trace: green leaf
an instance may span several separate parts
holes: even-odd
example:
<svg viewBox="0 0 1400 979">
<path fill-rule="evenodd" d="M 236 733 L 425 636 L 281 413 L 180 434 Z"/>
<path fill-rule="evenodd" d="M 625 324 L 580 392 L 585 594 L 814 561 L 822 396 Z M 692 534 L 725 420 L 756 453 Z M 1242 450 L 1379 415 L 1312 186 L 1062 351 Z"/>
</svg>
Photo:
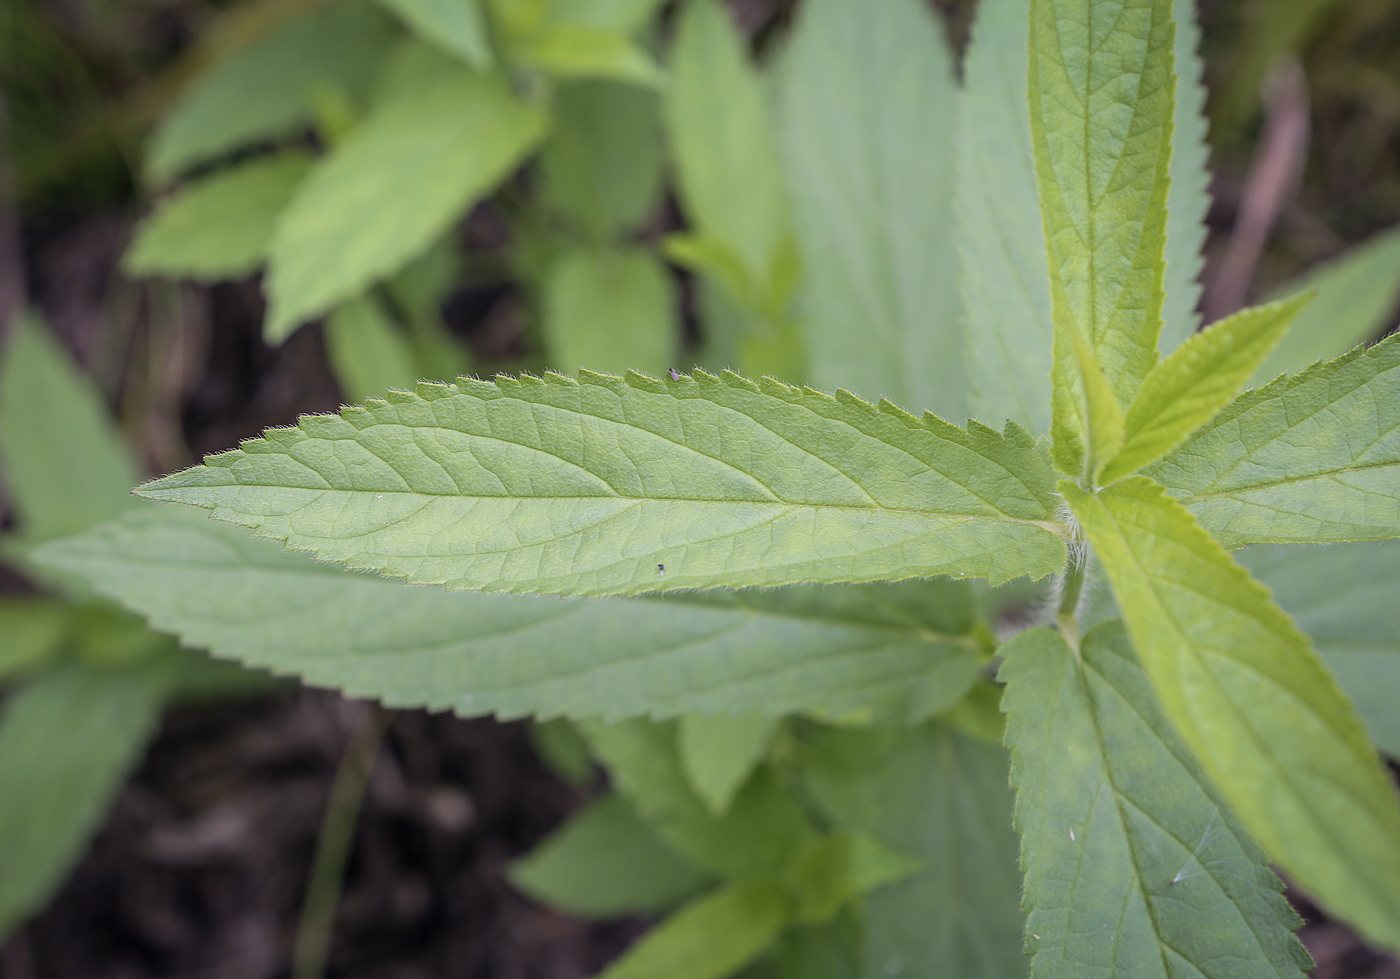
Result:
<svg viewBox="0 0 1400 979">
<path fill-rule="evenodd" d="M 540 157 L 544 199 L 567 214 L 596 242 L 608 242 L 636 227 L 659 202 L 662 182 L 660 99 L 654 91 L 613 82 L 593 80 L 561 86 L 554 99 L 551 130 Z"/>
<path fill-rule="evenodd" d="M 674 359 L 680 330 L 674 320 L 676 304 L 674 284 L 664 267 L 644 248 L 605 250 L 574 248 L 560 257 L 545 283 L 543 331 L 549 348 L 549 362 L 569 371 L 580 367 L 617 373 L 631 368 L 660 374 Z"/>
<path fill-rule="evenodd" d="M 1254 376 L 1255 384 L 1263 384 L 1283 371 L 1299 371 L 1317 361 L 1334 359 L 1362 342 L 1375 338 L 1386 326 L 1400 294 L 1400 228 L 1394 228 L 1363 243 L 1290 284 L 1290 290 L 1316 289 L 1317 295 L 1313 302 L 1299 314 L 1287 334 Z"/>
<path fill-rule="evenodd" d="M 880 397 L 956 420 L 967 416 L 956 258 L 951 232 L 953 119 L 956 88 L 951 57 L 939 24 L 919 0 L 891 0 L 866 6 L 839 0 L 815 0 L 802 6 L 794 33 L 776 74 L 779 131 L 802 259 L 803 278 L 799 296 L 813 384 L 826 389 L 847 388 L 867 398 Z"/>
<path fill-rule="evenodd" d="M 509 880 L 534 899 L 572 914 L 600 918 L 663 912 L 694 896 L 713 880 L 667 847 L 619 795 L 609 794 L 578 813 L 510 868 Z"/>
<path fill-rule="evenodd" d="M 1355 704 L 1380 749 L 1393 757 L 1400 757 L 1400 656 L 1400 603 L 1395 602 L 1395 582 L 1400 579 L 1400 543 L 1386 541 L 1311 547 L 1260 545 L 1238 553 L 1239 560 L 1272 591 L 1275 601 L 1295 618 L 1302 629 L 1308 634 Z"/>
<path fill-rule="evenodd" d="M 137 230 L 135 240 L 122 259 L 125 271 L 132 276 L 157 275 L 212 280 L 241 277 L 252 273 L 264 262 L 274 222 L 311 166 L 311 157 L 302 150 L 289 150 L 233 166 L 188 185 L 166 201 Z"/>
<path fill-rule="evenodd" d="M 1067 341 L 1073 349 L 1076 376 L 1083 398 L 1081 421 L 1087 457 L 1085 467 L 1096 482 L 1102 469 L 1122 448 L 1125 436 L 1125 424 L 1124 415 L 1104 370 L 1087 343 L 1078 333 L 1071 333 Z"/>
<path fill-rule="evenodd" d="M 366 70 L 380 58 L 392 37 L 392 24 L 377 6 L 360 0 L 327 4 L 324 8 L 284 24 L 268 36 L 230 56 L 186 90 L 158 128 L 148 149 L 147 168 L 153 178 L 166 179 L 185 169 L 250 143 L 288 136 L 312 121 L 315 93 L 329 89 L 358 95 L 374 73 Z"/>
<path fill-rule="evenodd" d="M 1400 338 L 1390 338 L 1369 349 L 1361 349 L 1240 396 L 1166 458 L 1145 470 L 1192 511 L 1205 529 L 1230 549 L 1254 542 L 1311 542 L 1378 539 L 1400 536 L 1400 342 Z"/>
<path fill-rule="evenodd" d="M 895 716 L 920 716 L 952 706 L 975 680 L 982 657 L 969 638 L 967 586 L 938 580 L 902 584 L 711 593 L 668 600 L 570 601 L 461 594 L 405 586 L 374 575 L 351 575 L 182 509 L 158 508 L 132 514 L 123 520 L 45 548 L 40 558 L 47 566 L 73 572 L 194 647 L 394 705 L 476 714 L 611 717 L 729 711 L 760 711 L 773 715 L 814 708 L 836 715 L 875 708 Z"/>
<path fill-rule="evenodd" d="M 64 603 L 44 596 L 26 595 L 22 596 L 0 596 L 0 681 L 5 681 L 14 675 L 28 671 L 49 659 L 58 652 L 69 631 L 70 619 L 68 608 Z"/>
<path fill-rule="evenodd" d="M 707 715 L 694 713 L 681 716 L 678 739 L 681 761 L 690 784 L 714 814 L 721 815 L 728 809 L 735 793 L 748 778 L 767 750 L 776 724 L 775 719 L 758 712 Z"/>
<path fill-rule="evenodd" d="M 1298 883 L 1374 942 L 1400 948 L 1400 805 L 1358 715 L 1296 625 L 1163 488 L 1144 477 L 1129 477 L 1090 497 L 1066 481 L 1059 486 L 1108 574 L 1141 660 L 1165 712 L 1241 821 Z"/>
<path fill-rule="evenodd" d="M 459 57 L 475 68 L 484 69 L 491 67 L 494 61 L 490 47 L 483 15 L 477 0 L 379 0 L 420 36 Z"/>
<path fill-rule="evenodd" d="M 654 928 L 600 975 L 600 979 L 724 979 L 760 955 L 777 937 L 788 918 L 787 897 L 778 881 L 764 878 L 734 885 L 692 903 Z"/>
<path fill-rule="evenodd" d="M 0 366 L 0 455 L 6 487 L 19 518 L 23 542 L 34 543 L 76 533 L 131 507 L 130 489 L 140 479 L 129 449 L 116 432 L 90 381 L 80 375 L 48 332 L 32 315 L 21 315 L 13 325 Z"/>
<path fill-rule="evenodd" d="M 522 61 L 553 74 L 568 78 L 597 78 L 650 86 L 659 86 L 663 78 L 660 68 L 646 51 L 624 34 L 590 24 L 565 22 L 551 25 L 519 49 L 518 54 Z"/>
<path fill-rule="evenodd" d="M 343 304 L 330 315 L 325 332 L 327 353 L 344 396 L 352 402 L 362 402 L 372 397 L 382 397 L 388 388 L 412 389 L 418 381 L 412 354 L 402 333 L 388 317 L 377 300 L 364 295 Z"/>
<path fill-rule="evenodd" d="M 1013 418 L 1037 434 L 1050 429 L 1052 343 L 1053 331 L 1045 238 L 1041 220 L 1026 93 L 1029 38 L 1028 0 L 981 0 L 964 64 L 964 84 L 959 94 L 955 138 L 955 238 L 960 259 L 959 282 L 963 296 L 971 406 L 975 416 L 994 420 Z"/>
<path fill-rule="evenodd" d="M 1243 310 L 1196 333 L 1150 372 L 1128 410 L 1124 448 L 1102 472 L 1102 482 L 1109 482 L 1132 473 L 1161 458 L 1223 409 L 1273 348 L 1293 320 L 1313 296 L 1305 294 L 1293 299 Z"/>
<path fill-rule="evenodd" d="M 717 817 L 689 784 L 680 756 L 678 724 L 637 719 L 609 725 L 596 722 L 584 723 L 583 731 L 607 769 L 614 786 L 664 841 L 699 867 L 731 880 L 782 872 L 814 841 L 817 836 L 771 766 L 760 766 L 738 792 L 725 814 Z"/>
<path fill-rule="evenodd" d="M 1204 63 L 1199 55 L 1200 31 L 1197 21 L 1197 0 L 1174 0 L 1176 89 L 1166 231 L 1163 320 L 1159 346 L 1163 353 L 1170 353 L 1201 326 L 1197 308 L 1201 291 L 1199 277 L 1206 234 L 1205 220 L 1211 203 L 1209 157 L 1205 111 L 1206 89 L 1203 83 Z"/>
<path fill-rule="evenodd" d="M 742 43 L 725 10 L 713 0 L 697 0 L 686 5 L 680 17 L 672 59 L 672 80 L 666 96 L 665 113 L 682 203 L 694 229 L 733 252 L 750 280 L 766 286 L 775 280 L 784 249 L 791 249 L 790 219 L 773 126 L 761 82 L 746 57 Z"/>
<path fill-rule="evenodd" d="M 277 223 L 270 250 L 268 339 L 279 342 L 302 322 L 359 293 L 378 278 L 389 275 L 426 249 L 452 222 L 513 169 L 544 133 L 545 115 L 540 107 L 517 100 L 504 78 L 461 70 L 420 92 L 381 104 L 311 173 Z"/>
<path fill-rule="evenodd" d="M 869 833 L 883 844 L 921 859 L 925 868 L 910 879 L 875 891 L 865 900 L 864 975 L 871 977 L 898 975 L 914 979 L 1012 979 L 1025 974 L 1025 959 L 1018 948 L 1022 925 L 1016 838 L 1011 829 L 1012 800 L 1007 781 L 1007 758 L 1002 748 L 965 737 L 942 724 L 933 723 L 910 729 L 881 728 L 843 729 L 808 727 L 802 735 L 798 757 L 804 784 L 824 813 L 838 826 Z"/>
<path fill-rule="evenodd" d="M 1013 428 L 1004 436 L 976 424 L 968 432 L 927 414 L 921 421 L 896 408 L 732 375 L 697 374 L 663 382 L 630 372 L 626 379 L 584 372 L 577 380 L 562 375 L 420 385 L 417 395 L 390 393 L 391 401 L 324 416 L 305 416 L 295 429 L 274 429 L 193 469 L 144 485 L 141 496 L 208 507 L 219 517 L 325 558 L 455 590 L 575 595 L 632 594 L 723 586 L 774 586 L 788 583 L 885 580 L 946 574 L 987 577 L 997 582 L 1024 574 L 1043 577 L 1064 562 L 1045 460 L 1026 434 Z"/>
<path fill-rule="evenodd" d="M 551 0 L 546 14 L 552 22 L 588 24 L 625 34 L 634 33 L 648 21 L 662 0 Z"/>
<path fill-rule="evenodd" d="M 1055 335 L 1053 411 L 1056 464 L 1065 472 L 1079 474 L 1088 450 L 1073 335 L 1080 336 L 1093 353 L 1124 410 L 1156 361 L 1163 297 L 1164 256 L 1174 100 L 1172 0 L 1115 0 L 1090 4 L 1065 0 L 1032 0 L 1030 51 L 1030 113 L 1043 221 L 1048 250 Z"/>
<path fill-rule="evenodd" d="M 790 873 L 790 880 L 797 899 L 796 920 L 809 925 L 830 921 L 843 906 L 872 890 L 910 877 L 921 869 L 922 861 L 885 846 L 866 834 L 846 831 L 831 834 L 814 843 L 798 857 Z"/>
<path fill-rule="evenodd" d="M 1099 974 L 1141 977 L 1198 977 L 1273 976 L 1302 978 L 1313 964 L 1292 932 L 1301 922 L 1282 896 L 1283 886 L 1162 715 L 1119 621 L 1098 627 L 1083 638 L 1078 657 L 1058 633 L 1045 629 L 1028 630 L 1003 647 L 1008 737 L 1025 876 L 1026 944 L 1033 978 Z"/>
<path fill-rule="evenodd" d="M 593 781 L 596 771 L 589 753 L 588 745 L 573 723 L 562 718 L 557 718 L 542 722 L 536 721 L 530 725 L 531 742 L 537 754 L 554 773 L 576 787 L 585 788 Z"/>
<path fill-rule="evenodd" d="M 37 676 L 13 692 L 0 710 L 0 784 L 5 787 L 0 803 L 0 899 L 0 940 L 49 899 L 100 823 L 127 770 L 136 762 L 158 720 L 165 683 L 164 671 L 152 668 L 127 671 L 110 671 L 74 665 Z"/>
</svg>

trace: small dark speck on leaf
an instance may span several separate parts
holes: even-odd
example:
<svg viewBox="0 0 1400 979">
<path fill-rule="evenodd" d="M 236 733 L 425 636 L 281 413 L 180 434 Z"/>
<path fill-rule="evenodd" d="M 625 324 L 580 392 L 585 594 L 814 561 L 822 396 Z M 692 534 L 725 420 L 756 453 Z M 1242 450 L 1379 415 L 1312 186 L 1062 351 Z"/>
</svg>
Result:
<svg viewBox="0 0 1400 979">
<path fill-rule="evenodd" d="M 664 575 L 665 571 L 664 564 L 658 564 L 657 566 L 658 570 L 658 574 Z"/>
<path fill-rule="evenodd" d="M 681 376 L 674 368 L 668 368 L 670 377 L 674 381 L 680 380 Z"/>
</svg>

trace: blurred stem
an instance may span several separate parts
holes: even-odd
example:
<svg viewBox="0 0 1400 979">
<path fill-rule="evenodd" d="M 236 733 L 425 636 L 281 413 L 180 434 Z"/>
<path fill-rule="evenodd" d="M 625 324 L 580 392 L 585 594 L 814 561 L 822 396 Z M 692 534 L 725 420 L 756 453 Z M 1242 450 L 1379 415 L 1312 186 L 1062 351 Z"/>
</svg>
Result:
<svg viewBox="0 0 1400 979">
<path fill-rule="evenodd" d="M 1074 651 L 1077 659 L 1079 654 L 1079 635 L 1077 617 L 1080 600 L 1083 589 L 1087 559 L 1087 549 L 1082 546 L 1071 546 L 1065 571 L 1061 582 L 1060 601 L 1057 617 L 1057 624 L 1065 639 Z"/>
<path fill-rule="evenodd" d="M 361 716 L 347 743 L 329 795 L 304 899 L 293 952 L 292 979 L 320 979 L 324 976 L 333 930 L 334 920 L 355 828 L 369 778 L 391 715 L 389 711 L 373 703 Z"/>
</svg>

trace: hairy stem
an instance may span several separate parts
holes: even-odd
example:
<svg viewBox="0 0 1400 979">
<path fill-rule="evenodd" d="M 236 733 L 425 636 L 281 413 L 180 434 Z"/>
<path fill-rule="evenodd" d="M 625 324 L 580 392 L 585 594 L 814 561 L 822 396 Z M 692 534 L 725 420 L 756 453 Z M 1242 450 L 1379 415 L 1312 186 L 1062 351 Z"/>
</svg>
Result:
<svg viewBox="0 0 1400 979">
<path fill-rule="evenodd" d="M 334 919 L 355 828 L 372 768 L 391 714 L 376 704 L 363 713 L 347 743 L 328 798 L 304 899 L 293 952 L 292 979 L 320 979 L 324 975 L 333 929 Z"/>
<path fill-rule="evenodd" d="M 1085 573 L 1088 556 L 1087 546 L 1071 546 L 1065 569 L 1060 584 L 1060 602 L 1057 614 L 1057 625 L 1074 652 L 1078 657 L 1079 645 L 1079 636 L 1077 615 L 1085 579 Z"/>
</svg>

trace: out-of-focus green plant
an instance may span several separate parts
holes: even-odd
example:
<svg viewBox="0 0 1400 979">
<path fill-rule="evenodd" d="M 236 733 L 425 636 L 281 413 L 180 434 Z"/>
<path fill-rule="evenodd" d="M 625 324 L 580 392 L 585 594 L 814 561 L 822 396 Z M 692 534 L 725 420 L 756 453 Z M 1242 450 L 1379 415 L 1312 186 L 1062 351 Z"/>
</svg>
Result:
<svg viewBox="0 0 1400 979">
<path fill-rule="evenodd" d="M 1400 629 L 1376 581 L 1397 567 L 1396 342 L 1344 353 L 1384 315 L 1369 286 L 1400 261 L 1383 243 L 1318 278 L 1314 319 L 1298 299 L 1255 308 L 1196 332 L 1206 155 L 1194 23 L 1186 1 L 984 0 L 958 87 L 942 32 L 916 1 L 807 0 L 770 65 L 756 68 L 721 6 L 690 0 L 664 26 L 646 0 L 506 0 L 480 5 L 341 0 L 245 49 L 194 84 L 152 141 L 152 178 L 186 175 L 137 236 L 127 267 L 137 273 L 235 277 L 263 264 L 269 341 L 325 316 L 331 356 L 350 395 L 403 386 L 335 416 L 312 416 L 142 491 L 198 505 L 315 556 L 449 591 L 345 571 L 173 509 L 138 511 L 42 548 L 39 557 L 198 647 L 389 704 L 546 719 L 540 743 L 575 778 L 601 762 L 612 788 L 513 870 L 526 892 L 583 915 L 666 914 L 607 976 L 1006 976 L 1032 974 L 1301 975 L 1309 964 L 1264 853 L 1378 944 L 1400 947 L 1400 811 L 1366 732 L 1393 753 Z M 487 197 L 512 224 L 511 268 L 534 306 L 539 365 L 651 372 L 410 384 L 455 369 L 435 308 L 466 262 L 454 228 Z M 692 272 L 702 341 L 686 358 L 855 394 L 667 368 L 680 358 L 674 278 L 663 258 Z M 664 176 L 669 174 L 686 224 L 656 241 Z M 1005 636 L 999 608 L 1037 607 L 1045 627 Z M 1306 371 L 1239 393 L 1277 346 L 1276 369 Z"/>
</svg>

